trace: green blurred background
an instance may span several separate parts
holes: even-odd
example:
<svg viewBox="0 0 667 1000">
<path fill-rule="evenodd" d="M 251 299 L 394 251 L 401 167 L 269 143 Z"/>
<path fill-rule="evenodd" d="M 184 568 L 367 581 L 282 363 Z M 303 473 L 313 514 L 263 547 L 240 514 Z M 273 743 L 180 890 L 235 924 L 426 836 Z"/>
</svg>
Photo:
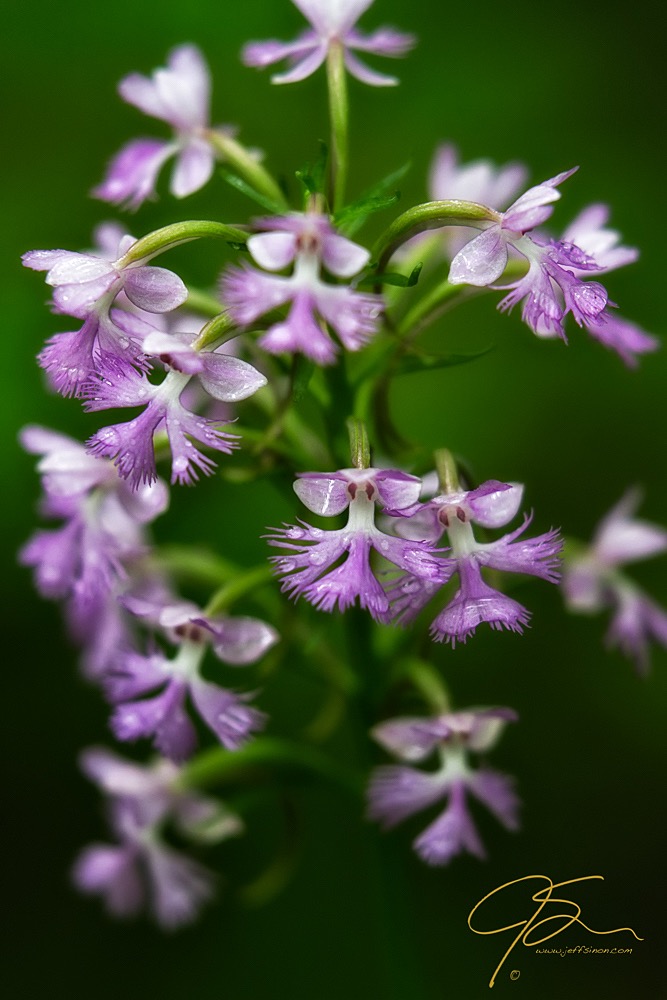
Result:
<svg viewBox="0 0 667 1000">
<path fill-rule="evenodd" d="M 18 255 L 29 248 L 88 247 L 93 225 L 114 214 L 86 196 L 110 156 L 131 136 L 162 134 L 161 127 L 120 102 L 114 88 L 121 75 L 162 65 L 168 48 L 185 40 L 202 46 L 214 73 L 214 121 L 239 123 L 242 139 L 267 151 L 269 166 L 289 178 L 327 133 L 323 75 L 294 87 L 271 88 L 267 76 L 241 67 L 237 53 L 248 38 L 293 37 L 304 21 L 287 0 L 232 5 L 208 0 L 38 3 L 4 12 L 4 106 L 2 294 L 7 379 L 2 393 L 5 502 L 3 600 L 5 624 L 6 810 L 9 930 L 8 995 L 14 997 L 213 999 L 229 995 L 258 1000 L 483 997 L 502 943 L 470 934 L 465 921 L 472 905 L 495 886 L 525 874 L 542 872 L 558 879 L 601 873 L 606 881 L 580 891 L 589 925 L 600 928 L 632 925 L 645 939 L 630 956 L 573 956 L 563 960 L 516 951 L 496 984 L 496 994 L 527 998 L 664 997 L 663 818 L 667 653 L 656 650 L 651 676 L 643 682 L 623 658 L 602 650 L 604 620 L 566 617 L 555 589 L 538 583 L 525 591 L 534 626 L 523 638 L 481 630 L 465 648 L 434 650 L 458 704 L 512 704 L 522 716 L 494 752 L 493 764 L 517 776 L 524 805 L 522 832 L 512 836 L 476 812 L 491 859 L 486 864 L 465 856 L 444 870 L 428 870 L 410 854 L 410 828 L 381 838 L 336 791 L 300 789 L 297 796 L 303 848 L 302 861 L 286 891 L 262 908 L 243 907 L 238 893 L 268 862 L 281 837 L 278 809 L 261 810 L 248 836 L 219 852 L 227 890 L 195 928 L 167 937 L 145 924 L 115 925 L 68 887 L 68 869 L 81 844 L 104 837 L 97 796 L 76 771 L 78 749 L 106 738 L 106 709 L 77 676 L 56 609 L 34 596 L 28 574 L 15 568 L 15 549 L 34 529 L 38 485 L 31 460 L 16 447 L 17 427 L 36 421 L 86 437 L 92 425 L 75 404 L 46 394 L 34 358 L 46 335 L 65 328 L 45 310 L 42 280 L 21 269 Z M 558 229 L 591 200 L 608 201 L 627 243 L 642 248 L 641 263 L 609 277 L 610 296 L 645 329 L 664 335 L 664 47 L 655 7 L 645 4 L 500 4 L 487 0 L 463 6 L 378 0 L 361 25 L 395 24 L 420 36 L 412 56 L 380 67 L 401 76 L 401 87 L 384 91 L 352 84 L 352 195 L 410 158 L 414 167 L 402 186 L 404 206 L 425 198 L 425 174 L 436 142 L 454 139 L 465 158 L 522 159 L 536 182 L 578 163 L 582 170 L 567 183 L 554 222 Z M 536 340 L 516 316 L 500 316 L 491 295 L 462 308 L 437 325 L 429 342 L 459 347 L 494 342 L 497 349 L 476 363 L 445 372 L 403 378 L 392 395 L 395 415 L 410 437 L 466 455 L 478 477 L 524 480 L 539 531 L 560 523 L 566 533 L 586 538 L 601 514 L 635 482 L 646 488 L 643 516 L 666 524 L 665 401 L 667 354 L 650 355 L 636 373 L 573 327 L 570 347 Z M 263 527 L 294 516 L 265 484 L 254 484 L 229 508 L 220 506 L 219 484 L 213 480 L 178 498 L 158 535 L 208 543 L 233 559 L 263 558 Z M 128 224 L 135 235 L 187 216 L 244 221 L 250 206 L 220 181 L 185 202 L 146 205 Z M 196 247 L 172 257 L 184 277 L 213 283 L 226 256 L 218 247 Z M 275 697 L 281 732 L 301 725 L 310 707 L 295 675 Z M 635 575 L 664 605 L 667 588 L 664 558 L 636 568 Z M 365 235 L 374 236 L 383 220 L 375 219 Z M 589 943 L 583 930 L 567 943 Z"/>
</svg>

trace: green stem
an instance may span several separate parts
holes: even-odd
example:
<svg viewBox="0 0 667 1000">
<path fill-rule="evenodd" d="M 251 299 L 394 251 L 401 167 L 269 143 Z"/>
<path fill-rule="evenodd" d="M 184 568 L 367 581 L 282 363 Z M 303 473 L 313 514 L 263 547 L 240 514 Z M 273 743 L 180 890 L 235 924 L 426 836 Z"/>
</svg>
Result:
<svg viewBox="0 0 667 1000">
<path fill-rule="evenodd" d="M 414 657 L 410 657 L 399 663 L 396 671 L 397 677 L 405 678 L 422 697 L 429 712 L 433 714 L 442 714 L 451 710 L 449 698 L 445 684 L 438 671 L 430 662 Z"/>
<path fill-rule="evenodd" d="M 436 318 L 440 310 L 454 298 L 467 290 L 468 286 L 450 284 L 446 278 L 424 295 L 403 318 L 398 324 L 398 333 L 402 338 L 408 334 L 415 335 Z"/>
<path fill-rule="evenodd" d="M 327 75 L 330 119 L 331 126 L 330 201 L 334 212 L 338 211 L 344 203 L 348 166 L 348 131 L 349 107 L 343 45 L 335 40 L 330 45 L 327 57 Z"/>
<path fill-rule="evenodd" d="M 219 586 L 232 580 L 239 572 L 238 567 L 214 554 L 205 550 L 197 550 L 188 546 L 170 545 L 158 548 L 153 559 L 157 566 L 180 577 L 188 578 L 204 584 Z"/>
<path fill-rule="evenodd" d="M 222 303 L 212 294 L 203 290 L 188 286 L 188 298 L 185 304 L 185 309 L 190 309 L 202 315 L 214 318 L 219 315 L 222 308 Z"/>
<path fill-rule="evenodd" d="M 429 202 L 415 206 L 402 214 L 391 224 L 377 242 L 373 251 L 373 258 L 376 262 L 377 273 L 384 273 L 391 257 L 400 246 L 419 233 L 452 225 L 462 225 L 470 227 L 484 229 L 490 224 L 499 222 L 501 218 L 497 212 L 485 206 L 472 202 L 457 200 Z"/>
<path fill-rule="evenodd" d="M 258 737 L 235 752 L 218 747 L 202 752 L 184 767 L 181 778 L 182 785 L 187 788 L 204 788 L 221 783 L 233 783 L 247 777 L 247 772 L 258 768 L 281 769 L 305 773 L 317 779 L 323 778 L 357 799 L 363 790 L 358 775 L 340 766 L 326 754 L 315 748 L 273 737 Z"/>
<path fill-rule="evenodd" d="M 488 291 L 488 288 L 478 288 L 467 285 L 452 285 L 448 279 L 444 279 L 427 292 L 399 322 L 397 328 L 398 335 L 404 338 L 410 335 L 410 340 L 414 339 L 424 328 L 434 322 L 451 303 L 455 298 Z M 505 283 L 512 282 L 524 275 L 526 270 L 525 261 L 510 261 L 498 282 Z"/>
<path fill-rule="evenodd" d="M 370 458 L 370 447 L 367 430 L 363 421 L 357 417 L 353 417 L 348 418 L 347 423 L 350 445 L 350 451 L 352 466 L 357 469 L 368 469 L 371 463 Z"/>
<path fill-rule="evenodd" d="M 378 983 L 377 994 L 389 1000 L 419 1000 L 426 995 L 423 965 L 413 912 L 413 888 L 407 879 L 405 854 L 409 849 L 407 842 L 396 842 L 377 830 L 367 829 L 364 841 L 366 858 L 365 871 L 369 904 L 372 909 L 374 942 L 383 981 Z M 373 762 L 372 746 L 368 731 L 377 721 L 377 692 L 380 669 L 387 675 L 390 665 L 380 662 L 374 651 L 370 624 L 366 612 L 356 608 L 347 613 L 348 655 L 363 682 L 357 702 L 357 717 L 351 720 L 355 724 L 361 762 L 368 770 Z"/>
<path fill-rule="evenodd" d="M 229 135 L 220 131 L 210 130 L 207 134 L 208 139 L 220 155 L 221 159 L 225 161 L 245 180 L 258 192 L 274 203 L 278 211 L 285 211 L 289 207 L 284 194 L 277 183 L 255 155 L 240 143 Z"/>
<path fill-rule="evenodd" d="M 226 611 L 239 599 L 263 584 L 273 579 L 273 572 L 271 566 L 263 564 L 241 573 L 220 588 L 214 593 L 205 609 L 204 614 L 210 616 Z"/>
<path fill-rule="evenodd" d="M 440 490 L 445 494 L 457 493 L 461 490 L 461 486 L 456 462 L 451 452 L 447 449 L 439 449 L 434 454 L 435 465 L 438 477 Z"/>
<path fill-rule="evenodd" d="M 189 220 L 160 228 L 137 240 L 117 263 L 118 267 L 123 268 L 133 263 L 144 262 L 161 253 L 178 245 L 202 238 L 219 238 L 235 244 L 245 244 L 248 233 L 238 228 L 209 220 Z"/>
<path fill-rule="evenodd" d="M 300 859 L 301 835 L 298 810 L 287 796 L 283 795 L 281 800 L 284 819 L 284 830 L 281 843 L 275 856 L 268 866 L 248 884 L 239 889 L 239 898 L 244 905 L 250 907 L 259 907 L 265 905 L 280 894 L 290 882 L 297 868 Z"/>
</svg>

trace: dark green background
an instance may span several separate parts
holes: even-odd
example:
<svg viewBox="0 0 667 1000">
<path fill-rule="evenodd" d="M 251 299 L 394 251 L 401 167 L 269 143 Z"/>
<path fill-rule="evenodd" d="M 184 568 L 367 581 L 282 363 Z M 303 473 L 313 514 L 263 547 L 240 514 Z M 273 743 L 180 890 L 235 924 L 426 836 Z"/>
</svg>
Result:
<svg viewBox="0 0 667 1000">
<path fill-rule="evenodd" d="M 19 268 L 18 255 L 29 248 L 86 247 L 94 224 L 111 213 L 84 195 L 100 178 L 104 163 L 129 137 L 162 131 L 116 98 L 114 87 L 121 75 L 161 65 L 168 48 L 185 40 L 201 45 L 215 73 L 214 120 L 239 123 L 243 140 L 267 150 L 269 165 L 287 177 L 307 160 L 326 131 L 323 75 L 286 89 L 239 65 L 238 50 L 248 38 L 292 37 L 303 21 L 288 2 L 229 4 L 207 0 L 97 3 L 12 4 L 3 16 L 5 116 L 2 167 L 2 308 L 5 368 L 3 393 L 5 665 L 5 866 L 10 877 L 8 995 L 106 998 L 356 1000 L 391 996 L 404 1000 L 482 997 L 501 942 L 472 936 L 465 923 L 473 903 L 496 885 L 537 871 L 559 879 L 602 874 L 580 897 L 591 927 L 633 926 L 645 939 L 630 956 L 549 958 L 516 951 L 496 984 L 495 993 L 526 999 L 664 997 L 663 816 L 667 655 L 656 651 L 651 677 L 641 681 L 621 656 L 602 652 L 603 620 L 566 617 L 555 589 L 539 583 L 525 591 L 534 626 L 523 638 L 481 631 L 465 648 L 434 651 L 458 704 L 496 703 L 516 706 L 522 722 L 507 731 L 494 756 L 495 765 L 517 775 L 525 804 L 522 833 L 512 836 L 478 814 L 490 862 L 463 857 L 445 870 L 428 870 L 411 856 L 407 829 L 380 839 L 335 791 L 300 792 L 304 859 L 287 891 L 263 909 L 243 909 L 236 892 L 265 865 L 280 834 L 268 809 L 248 837 L 219 852 L 228 892 L 194 929 L 166 937 L 145 924 L 115 925 L 68 887 L 67 871 L 80 845 L 103 834 L 97 798 L 74 767 L 79 747 L 105 739 L 106 712 L 97 695 L 78 680 L 55 608 L 35 598 L 26 572 L 14 570 L 15 549 L 34 529 L 38 487 L 31 458 L 19 454 L 15 431 L 30 420 L 86 436 L 92 425 L 75 403 L 46 395 L 34 358 L 46 335 L 62 328 L 45 310 L 42 281 Z M 403 205 L 425 197 L 423 178 L 436 142 L 453 138 L 466 158 L 523 159 L 536 182 L 578 163 L 582 170 L 566 184 L 554 222 L 558 228 L 591 200 L 608 200 L 627 243 L 642 248 L 642 262 L 608 279 L 610 292 L 628 318 L 664 334 L 664 47 L 655 8 L 647 4 L 451 4 L 386 0 L 368 12 L 364 26 L 392 23 L 419 34 L 420 45 L 408 59 L 381 66 L 400 75 L 401 88 L 380 92 L 352 83 L 352 194 L 410 158 L 414 168 L 403 186 Z M 636 373 L 573 327 L 570 346 L 538 342 L 516 316 L 500 316 L 490 295 L 441 321 L 430 342 L 458 346 L 495 342 L 497 350 L 471 366 L 401 381 L 393 396 L 396 415 L 409 434 L 432 446 L 446 445 L 468 458 L 479 477 L 524 480 L 539 530 L 560 523 L 566 533 L 586 537 L 601 514 L 634 482 L 645 486 L 644 516 L 667 523 L 665 443 L 666 352 L 647 358 Z M 176 500 L 167 526 L 183 540 L 203 541 L 236 558 L 260 558 L 262 526 L 290 516 L 268 488 L 253 486 L 231 509 L 221 506 L 215 480 Z M 191 216 L 243 221 L 249 206 L 217 181 L 186 203 L 147 205 L 129 224 L 137 236 L 158 224 Z M 185 276 L 213 282 L 224 259 L 217 247 L 195 248 L 173 260 Z M 303 696 L 294 677 L 286 678 L 279 728 L 302 724 Z M 636 577 L 666 604 L 665 558 L 636 568 Z M 567 943 L 589 943 L 583 930 Z"/>
</svg>

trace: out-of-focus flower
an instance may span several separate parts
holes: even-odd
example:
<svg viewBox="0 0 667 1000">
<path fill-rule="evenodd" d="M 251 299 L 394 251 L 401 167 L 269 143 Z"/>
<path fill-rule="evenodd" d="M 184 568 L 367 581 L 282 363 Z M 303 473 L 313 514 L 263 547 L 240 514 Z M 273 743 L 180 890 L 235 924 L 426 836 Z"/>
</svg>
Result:
<svg viewBox="0 0 667 1000">
<path fill-rule="evenodd" d="M 634 517 L 640 498 L 638 491 L 630 490 L 600 523 L 590 546 L 566 554 L 562 586 L 568 608 L 574 612 L 594 614 L 608 608 L 612 610 L 612 617 L 606 640 L 610 646 L 618 646 L 635 664 L 639 671 L 646 672 L 649 665 L 649 643 L 652 639 L 667 648 L 667 612 L 650 599 L 640 588 L 618 568 L 628 563 L 667 552 L 667 530 Z"/>
<path fill-rule="evenodd" d="M 483 858 L 485 851 L 468 810 L 467 798 L 470 793 L 481 802 L 510 830 L 518 829 L 518 802 L 511 778 L 486 767 L 472 769 L 467 758 L 470 752 L 485 752 L 495 744 L 505 723 L 517 719 L 516 713 L 508 708 L 477 708 L 426 718 L 397 718 L 377 725 L 371 733 L 374 739 L 394 756 L 408 763 L 422 762 L 437 751 L 441 764 L 435 771 L 425 772 L 409 766 L 383 766 L 373 770 L 368 790 L 368 818 L 379 821 L 385 828 L 391 828 L 406 818 L 438 802 L 447 801 L 447 807 L 414 842 L 414 849 L 425 862 L 432 865 L 445 865 L 457 854 L 464 850 Z"/>
<path fill-rule="evenodd" d="M 368 68 L 353 52 L 357 51 L 392 57 L 404 56 L 416 44 L 414 36 L 383 27 L 369 35 L 363 35 L 355 29 L 356 22 L 371 5 L 371 0 L 291 0 L 311 24 L 311 29 L 304 32 L 293 42 L 285 43 L 274 40 L 248 43 L 242 50 L 242 59 L 246 66 L 262 68 L 287 59 L 290 68 L 286 73 L 272 75 L 271 81 L 277 84 L 298 82 L 308 77 L 321 66 L 333 44 L 342 46 L 346 69 L 360 81 L 375 86 L 395 85 L 399 81 L 394 77 L 378 73 Z"/>
<path fill-rule="evenodd" d="M 242 821 L 222 803 L 181 786 L 179 769 L 168 761 L 160 760 L 147 767 L 129 762 L 102 748 L 90 748 L 82 754 L 81 765 L 84 772 L 108 796 L 111 828 L 119 841 L 115 844 L 93 844 L 84 849 L 76 860 L 72 873 L 75 886 L 84 893 L 101 896 L 109 912 L 116 917 L 131 917 L 146 908 L 162 927 L 172 929 L 193 922 L 205 902 L 214 894 L 214 875 L 186 855 L 167 846 L 162 837 L 163 826 L 172 822 L 182 836 L 200 843 L 214 843 L 243 832 Z"/>
<path fill-rule="evenodd" d="M 25 450 L 41 456 L 38 466 L 45 494 L 41 509 L 47 517 L 61 519 L 63 526 L 53 531 L 38 531 L 22 549 L 19 558 L 22 563 L 34 568 L 37 588 L 44 597 L 65 601 L 68 621 L 78 641 L 84 642 L 103 627 L 109 598 L 128 577 L 130 565 L 148 550 L 143 528 L 165 510 L 168 504 L 168 491 L 161 479 L 134 491 L 122 480 L 111 462 L 90 456 L 82 445 L 67 436 L 36 426 L 28 426 L 22 430 L 20 440 Z"/>
<path fill-rule="evenodd" d="M 193 45 L 182 45 L 169 52 L 166 67 L 155 70 L 150 78 L 137 73 L 130 74 L 121 81 L 118 88 L 122 98 L 148 115 L 165 122 L 173 128 L 175 136 L 169 141 L 137 139 L 124 146 L 111 162 L 103 182 L 92 192 L 97 198 L 136 210 L 147 198 L 154 196 L 158 174 L 165 162 L 173 156 L 176 160 L 170 183 L 170 193 L 180 198 L 190 195 L 205 185 L 213 173 L 216 155 L 210 141 L 210 96 L 211 84 L 209 70 L 199 49 Z M 218 126 L 219 131 L 234 132 L 227 126 Z"/>
<path fill-rule="evenodd" d="M 334 363 L 338 349 L 325 328 L 328 323 L 347 350 L 355 351 L 364 346 L 376 331 L 382 309 L 382 298 L 377 295 L 359 292 L 348 284 L 334 284 L 323 281 L 320 275 L 322 268 L 337 278 L 348 280 L 361 271 L 371 257 L 367 250 L 335 232 L 326 216 L 315 212 L 255 220 L 255 227 L 267 231 L 251 236 L 247 242 L 248 249 L 255 262 L 267 271 L 277 272 L 292 265 L 290 276 L 269 275 L 248 266 L 230 268 L 223 276 L 220 294 L 237 324 L 247 326 L 263 315 L 288 303 L 291 307 L 286 320 L 272 325 L 258 340 L 259 346 L 272 353 L 300 352 L 322 365 Z"/>
</svg>

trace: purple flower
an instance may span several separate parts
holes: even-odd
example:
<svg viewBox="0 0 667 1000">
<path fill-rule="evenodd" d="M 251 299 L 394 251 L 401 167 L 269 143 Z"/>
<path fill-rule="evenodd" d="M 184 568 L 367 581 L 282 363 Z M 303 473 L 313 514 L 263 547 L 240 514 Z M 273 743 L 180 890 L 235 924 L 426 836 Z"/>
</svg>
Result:
<svg viewBox="0 0 667 1000">
<path fill-rule="evenodd" d="M 21 551 L 19 556 L 21 563 L 34 568 L 37 588 L 44 598 L 66 600 L 68 620 L 79 641 L 101 627 L 100 621 L 111 595 L 120 583 L 127 579 L 129 565 L 147 551 L 143 528 L 165 510 L 168 503 L 168 492 L 162 480 L 133 492 L 118 475 L 111 462 L 92 457 L 77 441 L 40 427 L 28 426 L 21 433 L 21 443 L 27 451 L 42 456 L 38 465 L 45 493 L 42 509 L 46 517 L 62 519 L 63 523 L 57 530 L 37 532 Z"/>
<path fill-rule="evenodd" d="M 181 279 L 171 271 L 137 262 L 124 264 L 125 255 L 135 241 L 130 235 L 121 237 L 114 259 L 62 250 L 31 251 L 23 255 L 23 265 L 35 270 L 46 271 L 46 282 L 54 288 L 53 305 L 56 312 L 73 316 L 84 321 L 80 330 L 54 335 L 39 355 L 40 365 L 45 369 L 55 389 L 65 396 L 80 395 L 84 384 L 92 373 L 108 374 L 146 367 L 142 343 L 147 334 L 154 331 L 154 326 L 147 321 L 146 314 L 159 314 L 172 311 L 184 302 L 188 293 Z M 115 308 L 121 295 L 120 304 L 127 303 L 131 309 Z"/>
<path fill-rule="evenodd" d="M 245 361 L 218 351 L 195 351 L 191 345 L 194 338 L 192 334 L 170 335 L 155 332 L 146 338 L 146 349 L 154 353 L 171 369 L 160 384 L 152 384 L 143 373 L 119 371 L 89 378 L 83 389 L 86 410 L 96 411 L 114 407 L 145 407 L 142 413 L 128 422 L 102 427 L 87 443 L 92 454 L 112 459 L 122 477 L 136 489 L 143 483 L 149 483 L 157 479 L 153 435 L 164 427 L 172 454 L 172 483 L 191 485 L 198 479 L 198 471 L 208 475 L 215 469 L 215 462 L 195 447 L 193 440 L 227 455 L 236 447 L 236 437 L 220 430 L 217 421 L 192 412 L 183 405 L 180 398 L 192 378 L 196 377 L 207 394 L 217 400 L 235 402 L 245 399 L 267 383 L 266 377 Z"/>
<path fill-rule="evenodd" d="M 600 523 L 590 546 L 566 554 L 562 584 L 568 608 L 574 612 L 594 614 L 609 607 L 613 612 L 606 640 L 610 646 L 618 646 L 635 664 L 639 671 L 645 673 L 649 666 L 649 642 L 652 638 L 667 649 L 667 612 L 656 604 L 631 580 L 618 570 L 621 565 L 667 552 L 667 530 L 633 517 L 640 500 L 639 492 L 633 490 L 628 492 Z"/>
<path fill-rule="evenodd" d="M 637 364 L 637 355 L 657 349 L 658 341 L 635 325 L 618 318 L 610 310 L 616 306 L 609 301 L 606 289 L 597 281 L 583 281 L 593 272 L 600 273 L 633 261 L 638 253 L 635 249 L 616 246 L 619 238 L 617 232 L 603 228 L 609 214 L 605 206 L 595 205 L 584 211 L 570 226 L 560 241 L 529 232 L 550 218 L 553 203 L 561 197 L 556 188 L 575 171 L 569 170 L 528 190 L 480 234 L 459 250 L 450 267 L 449 280 L 452 284 L 491 285 L 501 277 L 512 254 L 528 262 L 528 270 L 522 278 L 501 288 L 509 291 L 499 304 L 501 311 L 509 311 L 522 301 L 522 318 L 539 337 L 566 339 L 563 323 L 568 313 L 596 339 L 617 352 L 629 367 Z"/>
<path fill-rule="evenodd" d="M 80 891 L 102 897 L 109 912 L 116 917 L 129 917 L 146 908 L 163 928 L 173 929 L 194 921 L 202 905 L 213 895 L 214 877 L 211 873 L 188 857 L 168 847 L 161 836 L 164 825 L 172 821 L 182 836 L 203 843 L 214 843 L 242 832 L 242 821 L 222 804 L 181 786 L 179 769 L 167 761 L 161 760 L 148 767 L 131 763 L 102 748 L 91 748 L 82 754 L 81 765 L 84 772 L 109 798 L 111 826 L 119 841 L 116 845 L 94 844 L 84 849 L 76 861 L 72 873 L 73 881 Z"/>
<path fill-rule="evenodd" d="M 153 736 L 155 747 L 172 760 L 181 761 L 190 756 L 197 744 L 196 732 L 184 706 L 188 695 L 197 712 L 227 749 L 234 750 L 244 744 L 255 731 L 263 727 L 266 718 L 263 713 L 247 705 L 249 697 L 222 688 L 203 679 L 200 672 L 201 664 L 209 644 L 220 660 L 235 666 L 242 666 L 254 662 L 277 641 L 277 633 L 268 624 L 253 618 L 209 618 L 193 604 L 168 598 L 161 601 L 128 598 L 124 603 L 131 612 L 150 623 L 158 625 L 178 648 L 176 656 L 170 660 L 157 648 L 145 656 L 131 649 L 120 651 L 113 666 L 102 679 L 106 693 L 116 706 L 110 723 L 117 738 L 124 741 Z"/>
<path fill-rule="evenodd" d="M 371 70 L 353 54 L 353 50 L 392 57 L 404 56 L 415 44 L 414 36 L 398 32 L 390 28 L 382 28 L 369 35 L 363 35 L 354 28 L 357 20 L 371 6 L 372 0 L 292 0 L 309 22 L 312 30 L 303 31 L 294 42 L 288 43 L 272 40 L 248 43 L 241 52 L 244 65 L 261 68 L 286 59 L 290 68 L 286 73 L 272 75 L 271 81 L 277 84 L 297 82 L 308 77 L 323 64 L 331 47 L 338 44 L 343 47 L 345 65 L 350 74 L 365 83 L 375 86 L 397 85 L 398 79 Z"/>
<path fill-rule="evenodd" d="M 493 542 L 481 543 L 475 539 L 472 526 L 474 522 L 485 528 L 498 528 L 507 524 L 517 513 L 522 500 L 523 486 L 490 480 L 474 490 L 440 495 L 425 504 L 398 513 L 408 518 L 404 523 L 397 522 L 396 530 L 404 537 L 415 539 L 424 538 L 434 545 L 445 530 L 451 546 L 451 556 L 444 560 L 445 568 L 444 583 L 457 573 L 459 586 L 453 597 L 432 623 L 431 634 L 435 641 L 464 642 L 474 633 L 478 625 L 485 622 L 495 629 L 505 629 L 521 633 L 531 615 L 521 604 L 487 584 L 482 577 L 482 568 L 487 567 L 504 572 L 529 574 L 555 583 L 558 579 L 558 557 L 562 544 L 556 529 L 532 538 L 521 537 L 530 523 L 531 517 L 525 517 L 522 526 Z M 391 601 L 391 617 L 404 623 L 412 621 L 440 587 L 406 572 L 386 588 Z"/>
<path fill-rule="evenodd" d="M 606 272 L 634 262 L 638 259 L 639 251 L 635 248 L 618 246 L 621 237 L 617 231 L 605 228 L 610 216 L 610 210 L 608 206 L 598 203 L 587 207 L 571 222 L 562 235 L 563 242 L 577 245 L 585 254 L 593 259 L 601 272 Z"/>
<path fill-rule="evenodd" d="M 562 237 L 563 243 L 576 245 L 595 262 L 600 272 L 606 272 L 634 262 L 639 257 L 639 251 L 635 248 L 619 246 L 620 236 L 617 231 L 605 228 L 610 213 L 607 205 L 595 204 L 583 210 L 567 228 Z M 591 336 L 610 349 L 616 351 L 628 367 L 637 367 L 638 355 L 657 350 L 660 341 L 637 326 L 606 309 L 584 324 Z"/>
<path fill-rule="evenodd" d="M 138 139 L 123 147 L 110 164 L 104 180 L 92 193 L 100 199 L 135 210 L 148 198 L 154 196 L 158 175 L 164 163 L 174 155 L 176 160 L 170 183 L 170 192 L 180 199 L 205 186 L 213 173 L 215 154 L 208 137 L 210 130 L 210 73 L 201 52 L 195 45 L 184 45 L 170 51 L 166 67 L 155 70 L 150 78 L 135 73 L 123 78 L 118 89 L 122 98 L 145 113 L 170 125 L 175 132 L 171 141 Z M 230 131 L 229 127 L 223 126 L 222 131 Z"/>
<path fill-rule="evenodd" d="M 127 234 L 119 243 L 117 259 L 111 260 L 97 256 L 64 250 L 42 250 L 28 252 L 21 257 L 24 265 L 34 270 L 46 271 L 46 283 L 54 288 L 53 301 L 56 312 L 84 319 L 104 301 L 110 304 L 122 290 L 130 301 L 140 309 L 153 313 L 168 312 L 183 304 L 187 297 L 187 290 L 181 279 L 171 271 L 137 262 L 125 263 L 125 256 L 136 240 Z"/>
<path fill-rule="evenodd" d="M 324 516 L 334 516 L 348 509 L 348 523 L 343 529 L 325 531 L 303 522 L 277 529 L 269 537 L 269 544 L 284 550 L 285 554 L 272 558 L 278 575 L 282 577 L 282 590 L 295 597 L 303 596 L 316 607 L 326 611 L 345 610 L 357 601 L 378 621 L 385 621 L 389 610 L 389 599 L 369 563 L 372 550 L 421 581 L 437 585 L 445 581 L 446 561 L 440 560 L 430 541 L 414 542 L 386 534 L 376 527 L 374 518 L 376 502 L 391 511 L 414 505 L 419 494 L 420 480 L 397 470 L 346 469 L 332 473 L 303 473 L 294 486 L 296 493 L 309 510 Z"/>
<path fill-rule="evenodd" d="M 436 750 L 440 758 L 440 766 L 436 771 L 424 772 L 408 766 L 385 766 L 376 768 L 372 774 L 368 790 L 369 818 L 380 822 L 386 830 L 406 818 L 438 802 L 447 801 L 447 807 L 414 842 L 413 846 L 422 860 L 431 865 L 445 865 L 463 849 L 482 858 L 486 855 L 466 805 L 469 792 L 481 802 L 510 830 L 518 829 L 518 802 L 511 778 L 485 767 L 472 769 L 468 761 L 468 752 L 484 752 L 495 744 L 505 723 L 517 719 L 516 713 L 507 708 L 489 708 L 449 713 L 430 718 L 400 718 L 381 723 L 370 733 L 381 746 L 405 762 L 422 762 Z"/>
<path fill-rule="evenodd" d="M 348 285 L 325 283 L 319 275 L 322 267 L 337 278 L 350 279 L 368 263 L 370 255 L 366 249 L 336 233 L 326 216 L 313 212 L 279 217 L 256 220 L 256 227 L 265 231 L 252 236 L 248 241 L 248 250 L 257 264 L 266 270 L 276 272 L 293 265 L 290 276 L 268 275 L 248 266 L 230 268 L 222 277 L 222 296 L 234 320 L 241 325 L 248 325 L 267 313 L 290 302 L 291 306 L 286 319 L 272 325 L 258 340 L 259 346 L 272 353 L 300 352 L 322 365 L 333 363 L 338 350 L 327 331 L 327 323 L 347 350 L 355 351 L 364 346 L 376 331 L 382 308 L 382 298 L 377 295 L 358 292 Z"/>
<path fill-rule="evenodd" d="M 516 250 L 530 262 L 529 273 L 520 281 L 507 287 L 514 289 L 514 293 L 501 302 L 501 308 L 510 308 L 515 302 L 531 295 L 531 304 L 524 306 L 524 318 L 537 334 L 564 336 L 561 323 L 564 313 L 557 299 L 551 280 L 557 283 L 560 275 L 557 265 L 563 261 L 556 255 L 549 256 L 543 247 L 535 243 L 525 234 L 547 220 L 553 211 L 552 204 L 561 197 L 557 187 L 575 171 L 570 170 L 531 188 L 517 199 L 506 212 L 498 214 L 498 219 L 472 240 L 455 256 L 450 268 L 449 279 L 452 284 L 470 284 L 480 286 L 492 284 L 500 278 L 507 266 L 510 248 Z M 581 250 L 575 258 L 578 269 L 598 268 Z M 606 294 L 598 310 L 602 310 L 606 304 Z"/>
</svg>

